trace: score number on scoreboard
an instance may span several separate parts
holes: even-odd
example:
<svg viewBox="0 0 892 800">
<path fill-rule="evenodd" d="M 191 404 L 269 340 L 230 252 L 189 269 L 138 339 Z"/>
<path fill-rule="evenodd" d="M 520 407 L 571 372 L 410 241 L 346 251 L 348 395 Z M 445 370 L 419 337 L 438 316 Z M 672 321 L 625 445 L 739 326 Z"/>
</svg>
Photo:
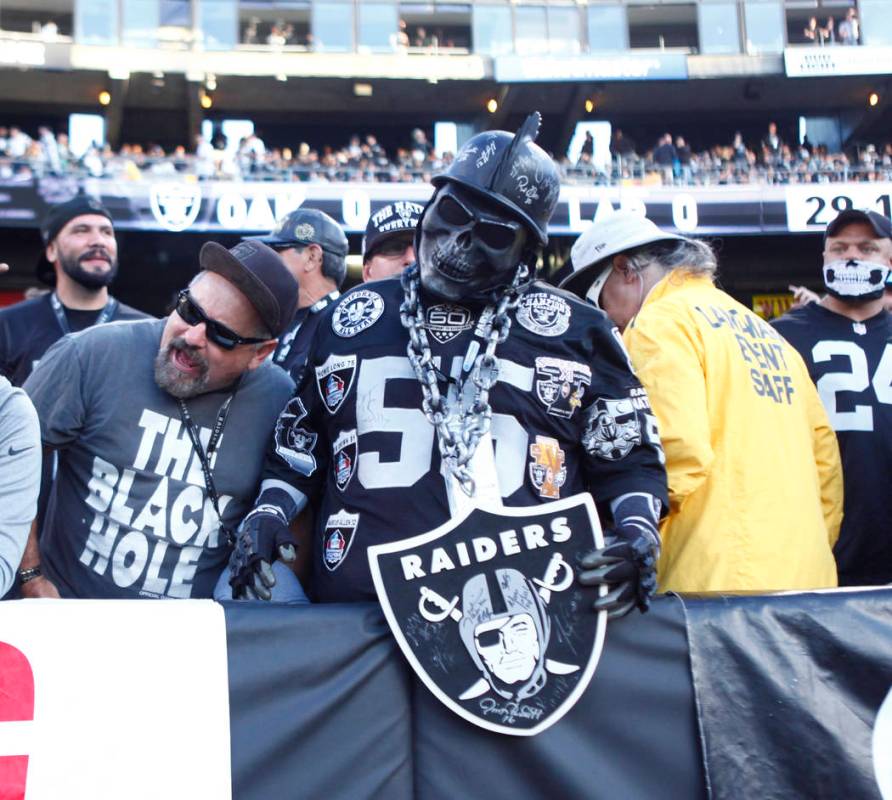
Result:
<svg viewBox="0 0 892 800">
<path fill-rule="evenodd" d="M 827 224 L 843 210 L 854 209 L 874 210 L 892 219 L 892 183 L 867 183 L 861 184 L 839 183 L 837 184 L 817 184 L 790 186 L 785 189 L 785 199 L 788 230 L 792 232 L 823 232 Z"/>
</svg>

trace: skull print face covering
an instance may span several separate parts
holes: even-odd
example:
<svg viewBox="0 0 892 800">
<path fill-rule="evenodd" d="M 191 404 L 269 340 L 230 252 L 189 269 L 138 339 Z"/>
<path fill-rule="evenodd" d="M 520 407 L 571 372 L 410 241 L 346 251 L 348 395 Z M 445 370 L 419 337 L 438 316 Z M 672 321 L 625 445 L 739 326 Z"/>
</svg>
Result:
<svg viewBox="0 0 892 800">
<path fill-rule="evenodd" d="M 823 266 L 824 282 L 829 294 L 845 302 L 858 303 L 879 298 L 883 294 L 886 279 L 891 271 L 887 265 L 859 259 L 838 259 Z"/>
<path fill-rule="evenodd" d="M 458 186 L 448 185 L 439 191 L 424 215 L 421 225 L 419 255 L 421 282 L 425 289 L 445 299 L 456 301 L 484 296 L 488 291 L 511 282 L 527 242 L 527 233 L 523 225 L 494 203 Z"/>
</svg>

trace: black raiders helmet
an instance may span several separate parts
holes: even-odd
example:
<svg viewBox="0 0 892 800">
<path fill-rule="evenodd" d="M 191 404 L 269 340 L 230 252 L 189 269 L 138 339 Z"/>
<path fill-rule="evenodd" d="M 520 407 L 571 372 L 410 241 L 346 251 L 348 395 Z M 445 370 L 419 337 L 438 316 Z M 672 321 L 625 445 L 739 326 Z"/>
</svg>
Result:
<svg viewBox="0 0 892 800">
<path fill-rule="evenodd" d="M 505 131 L 489 131 L 475 135 L 460 149 L 451 167 L 431 180 L 438 189 L 450 181 L 493 201 L 521 220 L 542 247 L 548 243 L 547 226 L 558 201 L 560 189 L 560 176 L 554 161 L 535 142 L 541 122 L 541 114 L 533 111 L 515 134 Z"/>
</svg>

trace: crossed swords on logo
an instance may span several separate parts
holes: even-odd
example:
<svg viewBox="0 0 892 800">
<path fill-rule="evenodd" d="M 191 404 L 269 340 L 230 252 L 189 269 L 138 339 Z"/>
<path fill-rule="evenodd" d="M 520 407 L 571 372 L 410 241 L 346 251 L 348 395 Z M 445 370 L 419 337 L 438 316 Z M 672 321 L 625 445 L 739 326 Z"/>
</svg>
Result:
<svg viewBox="0 0 892 800">
<path fill-rule="evenodd" d="M 457 595 L 447 601 L 441 594 L 423 585 L 419 591 L 420 596 L 418 606 L 419 612 L 424 619 L 433 623 L 440 623 L 450 618 L 457 623 L 462 619 L 463 613 L 458 607 L 459 599 Z M 544 603 L 548 605 L 553 592 L 565 591 L 573 584 L 574 573 L 570 565 L 565 561 L 560 553 L 554 553 L 548 564 L 543 579 L 533 578 L 532 582 L 538 586 L 538 594 Z M 489 682 L 484 678 L 480 678 L 459 697 L 460 700 L 474 699 L 488 692 L 491 688 Z M 546 658 L 545 665 L 547 672 L 558 675 L 570 674 L 579 670 L 579 666 L 565 663 Z"/>
</svg>

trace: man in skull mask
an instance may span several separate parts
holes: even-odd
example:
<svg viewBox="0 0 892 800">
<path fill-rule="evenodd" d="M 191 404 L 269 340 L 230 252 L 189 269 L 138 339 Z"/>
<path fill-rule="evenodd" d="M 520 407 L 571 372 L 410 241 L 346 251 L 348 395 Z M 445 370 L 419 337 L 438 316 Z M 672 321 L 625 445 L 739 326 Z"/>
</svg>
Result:
<svg viewBox="0 0 892 800">
<path fill-rule="evenodd" d="M 104 322 L 143 318 L 149 316 L 119 302 L 109 295 L 108 288 L 118 272 L 117 244 L 110 212 L 95 199 L 80 194 L 71 200 L 51 207 L 40 228 L 44 249 L 39 258 L 35 274 L 41 282 L 54 286 L 54 291 L 44 296 L 22 302 L 0 311 L 0 371 L 16 386 L 21 386 L 48 348 L 63 336 Z"/>
<path fill-rule="evenodd" d="M 887 584 L 892 581 L 892 525 L 886 505 L 886 478 L 892 470 L 892 393 L 889 388 L 892 365 L 892 317 L 884 306 L 885 282 L 892 266 L 892 222 L 874 211 L 845 210 L 829 223 L 824 234 L 823 271 L 827 295 L 821 300 L 794 310 L 774 322 L 775 328 L 802 354 L 839 441 L 844 483 L 844 510 L 839 539 L 834 549 L 841 585 Z"/>
<path fill-rule="evenodd" d="M 300 387 L 283 412 L 255 510 L 245 519 L 231 566 L 235 596 L 269 596 L 269 563 L 289 540 L 287 523 L 309 503 L 316 511 L 312 593 L 318 601 L 354 601 L 376 597 L 365 552 L 368 546 L 400 539 L 432 529 L 458 514 L 472 492 L 477 502 L 524 507 L 589 490 L 609 524 L 610 544 L 582 558 L 581 582 L 611 588 L 595 605 L 616 615 L 648 606 L 659 540 L 655 525 L 667 498 L 661 447 L 645 393 L 634 375 L 615 329 L 600 312 L 532 278 L 560 189 L 555 163 L 535 143 L 540 116 L 533 114 L 515 135 L 500 130 L 479 134 L 466 143 L 447 172 L 434 178 L 435 192 L 415 232 L 418 265 L 404 271 L 400 279 L 357 287 L 339 300 L 321 331 Z M 634 407 L 634 437 L 600 453 L 584 445 L 587 433 L 617 402 L 631 400 Z M 295 454 L 296 440 L 306 449 Z"/>
</svg>

